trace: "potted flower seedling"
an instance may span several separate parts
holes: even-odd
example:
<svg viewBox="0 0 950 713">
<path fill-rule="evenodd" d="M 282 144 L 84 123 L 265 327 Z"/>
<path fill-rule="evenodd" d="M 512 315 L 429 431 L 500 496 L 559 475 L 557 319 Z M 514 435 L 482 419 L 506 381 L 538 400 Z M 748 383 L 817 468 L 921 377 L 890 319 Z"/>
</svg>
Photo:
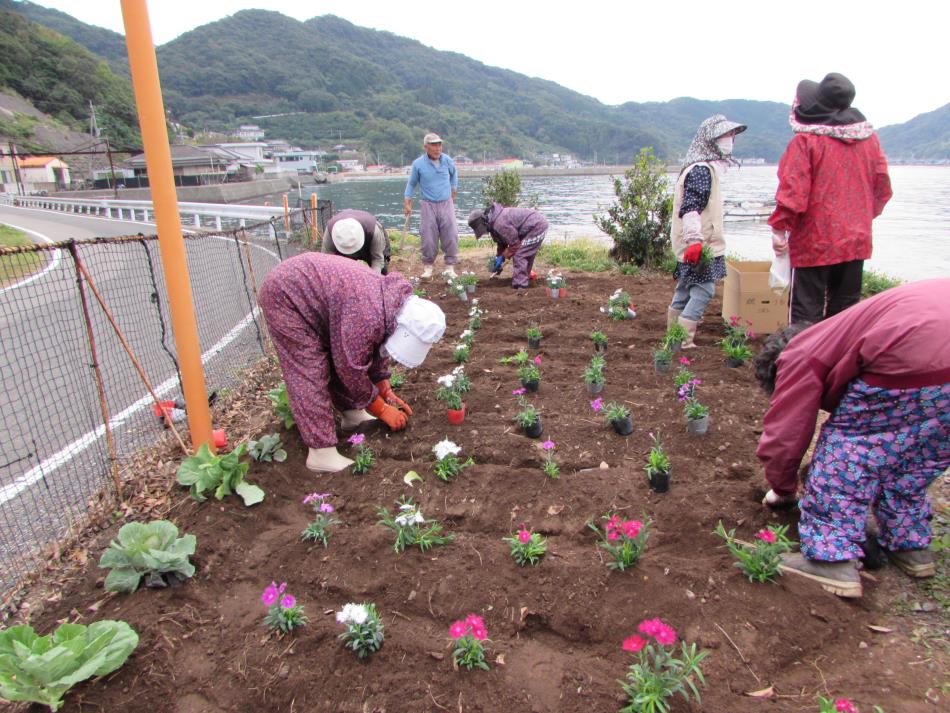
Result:
<svg viewBox="0 0 950 713">
<path fill-rule="evenodd" d="M 378 615 L 375 605 L 371 603 L 347 603 L 336 615 L 337 622 L 344 625 L 347 629 L 338 637 L 344 642 L 345 646 L 355 652 L 359 659 L 363 659 L 380 649 L 384 641 L 384 626 Z"/>
<path fill-rule="evenodd" d="M 688 338 L 688 334 L 685 328 L 677 322 L 668 327 L 664 342 L 664 346 L 670 349 L 671 353 L 676 353 L 680 351 L 683 343 Z"/>
<path fill-rule="evenodd" d="M 703 245 L 701 252 L 695 267 L 695 273 L 700 274 L 708 268 L 714 258 L 712 250 L 708 245 Z"/>
<path fill-rule="evenodd" d="M 700 664 L 707 655 L 706 651 L 697 651 L 695 643 L 688 645 L 682 641 L 679 657 L 675 656 L 676 631 L 670 626 L 657 618 L 643 621 L 638 625 L 638 633 L 624 639 L 622 645 L 624 651 L 635 654 L 638 658 L 629 666 L 625 679 L 619 682 L 629 702 L 621 709 L 621 713 L 642 713 L 646 712 L 663 713 L 670 710 L 667 699 L 679 694 L 689 703 L 691 692 L 698 704 L 701 698 L 696 685 L 706 685 Z"/>
<path fill-rule="evenodd" d="M 460 425 L 464 420 L 466 410 L 462 395 L 468 388 L 468 380 L 463 371 L 456 373 L 463 366 L 459 366 L 453 373 L 441 376 L 437 381 L 440 385 L 436 392 L 436 398 L 446 405 L 446 414 L 448 422 L 453 425 Z M 461 374 L 461 381 L 458 375 Z"/>
<path fill-rule="evenodd" d="M 684 411 L 687 421 L 687 429 L 690 434 L 698 436 L 705 435 L 708 430 L 709 422 L 708 407 L 702 404 L 696 399 L 691 397 L 684 400 Z"/>
<path fill-rule="evenodd" d="M 753 582 L 763 583 L 772 580 L 781 573 L 782 554 L 789 553 L 795 543 L 787 538 L 788 525 L 770 525 L 756 533 L 754 543 L 744 543 L 735 539 L 735 529 L 727 532 L 720 520 L 714 533 L 723 539 L 726 547 L 737 561 L 733 563 Z"/>
<path fill-rule="evenodd" d="M 542 443 L 541 447 L 544 454 L 545 461 L 542 467 L 543 472 L 551 479 L 558 479 L 560 476 L 560 470 L 555 456 L 556 444 L 549 439 Z"/>
<path fill-rule="evenodd" d="M 303 606 L 298 604 L 294 596 L 286 591 L 286 582 L 282 583 L 278 586 L 275 582 L 271 582 L 262 593 L 260 598 L 262 602 L 268 609 L 263 623 L 270 629 L 278 630 L 284 633 L 291 633 L 295 628 L 307 625 L 309 621 L 304 613 Z"/>
<path fill-rule="evenodd" d="M 484 310 L 478 305 L 478 299 L 473 297 L 471 307 L 468 313 L 469 319 L 469 328 L 476 332 L 481 327 L 482 323 L 482 318 L 484 314 Z"/>
<path fill-rule="evenodd" d="M 525 388 L 513 390 L 513 393 L 517 398 L 521 410 L 516 415 L 515 420 L 524 431 L 526 435 L 532 438 L 536 438 L 540 436 L 543 430 L 543 427 L 540 414 L 537 409 L 524 398 Z"/>
<path fill-rule="evenodd" d="M 637 314 L 633 308 L 630 295 L 619 287 L 608 299 L 608 303 L 606 307 L 601 307 L 601 311 L 614 320 L 634 319 Z"/>
<path fill-rule="evenodd" d="M 628 408 L 615 402 L 610 402 L 603 407 L 605 420 L 611 424 L 617 434 L 623 436 L 627 436 L 631 434 L 633 430 L 633 425 L 631 416 Z"/>
<path fill-rule="evenodd" d="M 606 354 L 608 347 L 608 339 L 607 335 L 599 331 L 594 331 L 590 333 L 590 338 L 594 345 L 594 351 L 598 354 Z"/>
<path fill-rule="evenodd" d="M 546 280 L 546 284 L 549 289 L 550 295 L 553 300 L 566 295 L 566 283 L 562 274 L 553 270 L 548 273 Z"/>
<path fill-rule="evenodd" d="M 326 549 L 330 536 L 329 528 L 342 523 L 332 515 L 336 511 L 328 499 L 332 496 L 328 493 L 311 493 L 303 498 L 303 504 L 311 506 L 314 511 L 314 519 L 301 534 L 301 539 L 305 541 L 321 542 Z"/>
<path fill-rule="evenodd" d="M 436 545 L 445 545 L 455 537 L 450 533 L 442 534 L 442 525 L 435 520 L 426 520 L 419 507 L 409 498 L 402 496 L 396 502 L 398 508 L 393 515 L 385 508 L 380 508 L 377 513 L 380 518 L 377 524 L 382 525 L 392 530 L 396 536 L 393 548 L 395 552 L 400 553 L 407 547 L 416 546 L 423 552 L 427 551 Z"/>
<path fill-rule="evenodd" d="M 653 445 L 648 456 L 647 463 L 644 468 L 649 480 L 650 488 L 656 492 L 666 492 L 669 490 L 671 477 L 671 463 L 662 446 L 659 436 L 649 433 L 650 437 L 653 441 Z"/>
<path fill-rule="evenodd" d="M 460 280 L 456 279 L 452 279 L 447 282 L 448 291 L 462 301 L 468 301 L 466 285 Z"/>
<path fill-rule="evenodd" d="M 475 294 L 477 282 L 477 277 L 475 273 L 471 271 L 464 271 L 459 276 L 458 281 L 464 285 L 468 294 Z"/>
<path fill-rule="evenodd" d="M 543 337 L 542 331 L 538 325 L 531 325 L 526 330 L 526 335 L 529 348 L 538 348 Z"/>
<path fill-rule="evenodd" d="M 531 357 L 526 349 L 521 349 L 513 355 L 507 357 L 503 357 L 499 360 L 501 364 L 513 364 L 518 367 L 524 366 L 531 361 Z"/>
<path fill-rule="evenodd" d="M 537 392 L 539 387 L 541 377 L 539 357 L 536 357 L 536 359 L 522 366 L 518 367 L 517 372 L 522 385 L 528 392 Z"/>
<path fill-rule="evenodd" d="M 375 461 L 375 457 L 371 450 L 364 443 L 365 439 L 365 435 L 361 433 L 355 433 L 347 439 L 349 443 L 356 447 L 352 469 L 354 474 L 362 474 L 368 471 Z"/>
<path fill-rule="evenodd" d="M 465 469 L 475 464 L 473 459 L 469 458 L 463 462 L 457 457 L 461 451 L 461 447 L 446 438 L 436 444 L 432 449 L 436 457 L 436 463 L 434 468 L 436 476 L 442 480 L 448 482 L 458 475 Z"/>
<path fill-rule="evenodd" d="M 669 371 L 672 359 L 672 351 L 666 346 L 661 346 L 660 348 L 653 350 L 653 360 L 656 373 L 665 373 Z"/>
<path fill-rule="evenodd" d="M 742 366 L 746 360 L 752 357 L 753 353 L 744 342 L 736 342 L 724 340 L 722 344 L 722 349 L 726 357 L 726 365 L 730 368 L 737 368 Z"/>
<path fill-rule="evenodd" d="M 456 363 L 463 364 L 469 360 L 470 356 L 470 347 L 463 343 L 461 344 L 456 344 L 453 348 L 453 358 Z"/>
<path fill-rule="evenodd" d="M 752 323 L 745 319 L 745 326 L 742 325 L 740 317 L 734 315 L 730 317 L 729 322 L 724 325 L 726 333 L 725 341 L 736 343 L 746 343 L 755 338 L 755 334 L 751 329 Z"/>
<path fill-rule="evenodd" d="M 469 671 L 475 668 L 489 670 L 484 653 L 484 642 L 488 641 L 488 634 L 482 617 L 470 613 L 465 619 L 454 622 L 450 627 L 449 634 L 454 643 L 453 648 L 453 667 L 457 669 L 464 666 Z"/>
<path fill-rule="evenodd" d="M 608 568 L 622 571 L 633 566 L 638 562 L 647 542 L 652 522 L 648 518 L 645 522 L 638 520 L 623 520 L 618 514 L 609 512 L 600 518 L 604 523 L 602 530 L 595 522 L 588 522 L 588 527 L 594 531 L 600 539 L 598 545 L 608 553 L 612 560 L 607 563 Z"/>
<path fill-rule="evenodd" d="M 502 540 L 510 545 L 512 558 L 513 557 L 518 566 L 537 565 L 545 555 L 547 542 L 539 533 L 533 533 L 522 524 L 516 535 Z"/>
<path fill-rule="evenodd" d="M 674 387 L 678 396 L 682 387 L 690 382 L 694 379 L 694 376 L 688 368 L 691 362 L 686 356 L 679 358 L 679 363 L 680 365 L 674 377 Z"/>
</svg>

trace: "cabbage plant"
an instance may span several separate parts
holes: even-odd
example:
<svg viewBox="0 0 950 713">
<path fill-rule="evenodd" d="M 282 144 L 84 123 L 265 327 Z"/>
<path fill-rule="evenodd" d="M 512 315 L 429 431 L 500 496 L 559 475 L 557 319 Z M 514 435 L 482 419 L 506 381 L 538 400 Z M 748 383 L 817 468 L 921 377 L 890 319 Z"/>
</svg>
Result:
<svg viewBox="0 0 950 713">
<path fill-rule="evenodd" d="M 249 442 L 249 453 L 254 460 L 261 462 L 284 462 L 287 457 L 287 453 L 282 447 L 281 439 L 279 434 L 275 433 L 263 436 L 258 440 L 253 440 Z"/>
<path fill-rule="evenodd" d="M 118 531 L 118 539 L 112 541 L 100 560 L 99 567 L 111 569 L 105 580 L 105 590 L 130 593 L 137 589 L 144 575 L 147 587 L 164 587 L 166 583 L 163 575 L 175 576 L 182 581 L 194 575 L 195 569 L 188 558 L 195 553 L 196 541 L 194 534 L 178 538 L 178 528 L 170 521 L 160 520 L 147 523 L 132 522 L 125 525 Z"/>
<path fill-rule="evenodd" d="M 51 635 L 39 636 L 30 625 L 19 625 L 0 631 L 0 697 L 9 701 L 36 702 L 47 706 L 54 712 L 63 705 L 63 696 L 73 685 L 94 676 L 99 677 L 108 674 L 122 666 L 139 643 L 138 634 L 124 621 L 104 620 L 88 625 L 63 623 Z"/>
<path fill-rule="evenodd" d="M 242 463 L 241 458 L 247 450 L 247 444 L 243 443 L 226 455 L 213 455 L 207 445 L 203 444 L 195 455 L 184 459 L 177 472 L 177 481 L 184 486 L 190 486 L 190 494 L 196 501 L 203 502 L 207 497 L 205 492 L 213 492 L 215 498 L 219 500 L 234 492 L 241 496 L 246 507 L 261 502 L 265 495 L 263 489 L 243 481 L 249 467 L 247 463 Z"/>
</svg>

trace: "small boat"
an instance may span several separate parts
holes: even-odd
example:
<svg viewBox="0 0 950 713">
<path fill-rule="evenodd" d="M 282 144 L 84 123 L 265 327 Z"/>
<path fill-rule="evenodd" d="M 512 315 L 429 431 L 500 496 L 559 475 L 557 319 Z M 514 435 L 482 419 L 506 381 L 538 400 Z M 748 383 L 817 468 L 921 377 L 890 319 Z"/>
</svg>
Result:
<svg viewBox="0 0 950 713">
<path fill-rule="evenodd" d="M 724 215 L 725 219 L 734 221 L 749 220 L 763 220 L 768 218 L 772 213 L 776 205 L 774 201 L 766 202 L 748 200 L 737 202 L 726 202 L 724 209 Z"/>
</svg>

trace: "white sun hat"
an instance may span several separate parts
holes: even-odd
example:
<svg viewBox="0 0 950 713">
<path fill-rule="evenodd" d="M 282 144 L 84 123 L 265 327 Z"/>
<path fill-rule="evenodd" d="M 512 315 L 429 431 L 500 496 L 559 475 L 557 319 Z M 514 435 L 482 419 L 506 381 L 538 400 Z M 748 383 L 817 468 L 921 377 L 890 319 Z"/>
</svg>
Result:
<svg viewBox="0 0 950 713">
<path fill-rule="evenodd" d="M 356 252 L 362 248 L 365 240 L 365 235 L 361 224 L 356 220 L 352 218 L 346 218 L 337 222 L 333 227 L 331 233 L 331 238 L 336 249 L 340 253 L 346 255 L 350 255 Z"/>
<path fill-rule="evenodd" d="M 431 346 L 442 338 L 446 327 L 445 315 L 439 306 L 432 301 L 412 295 L 405 302 L 396 317 L 396 329 L 386 341 L 384 347 L 391 357 L 404 366 L 410 368 L 418 367 L 424 360 Z"/>
</svg>

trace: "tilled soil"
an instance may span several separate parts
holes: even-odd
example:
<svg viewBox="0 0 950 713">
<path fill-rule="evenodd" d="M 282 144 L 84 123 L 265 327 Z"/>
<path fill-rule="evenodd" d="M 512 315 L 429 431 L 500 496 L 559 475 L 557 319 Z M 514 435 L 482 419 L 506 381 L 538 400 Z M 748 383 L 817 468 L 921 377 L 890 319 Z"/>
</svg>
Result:
<svg viewBox="0 0 950 713">
<path fill-rule="evenodd" d="M 270 413 L 247 414 L 252 436 L 279 430 L 290 458 L 283 464 L 252 464 L 249 478 L 268 492 L 263 504 L 246 509 L 236 497 L 198 504 L 184 497 L 171 514 L 182 531 L 197 535 L 196 576 L 182 587 L 104 595 L 93 551 L 86 572 L 37 618 L 44 631 L 59 619 L 125 618 L 142 636 L 139 647 L 124 667 L 104 680 L 80 684 L 67 697 L 66 711 L 294 711 L 375 712 L 616 711 L 624 702 L 618 683 L 632 657 L 620 645 L 644 618 L 661 617 L 684 639 L 708 651 L 702 704 L 673 700 L 673 712 L 818 711 L 816 695 L 851 697 L 867 712 L 876 703 L 889 713 L 939 710 L 925 696 L 942 674 L 908 638 L 910 623 L 889 623 L 888 608 L 900 573 L 887 567 L 864 580 L 865 598 L 846 602 L 790 575 L 772 584 L 750 584 L 712 533 L 719 520 L 745 538 L 769 523 L 795 524 L 797 512 L 771 513 L 759 504 L 765 488 L 754 454 L 767 399 L 756 387 L 750 366 L 728 370 L 718 349 L 720 301 L 711 303 L 691 357 L 711 417 L 710 432 L 703 438 L 688 435 L 669 374 L 655 374 L 649 351 L 662 335 L 672 283 L 665 277 L 569 274 L 567 297 L 553 301 L 542 286 L 515 293 L 507 280 L 480 282 L 476 296 L 487 311 L 466 369 L 472 380 L 465 423 L 452 427 L 434 396 L 437 377 L 452 370 L 451 349 L 470 309 L 433 280 L 426 288 L 447 312 L 448 334 L 398 392 L 416 411 L 407 431 L 391 434 L 375 424 L 363 429 L 379 461 L 367 474 L 314 475 L 305 469 L 306 447 Z M 524 345 L 527 324 L 539 323 L 543 331 L 541 391 L 531 399 L 543 412 L 544 436 L 532 441 L 514 424 L 516 368 L 498 362 Z M 395 554 L 390 531 L 376 524 L 378 507 L 392 508 L 399 495 L 411 495 L 456 538 L 446 546 Z M 610 510 L 654 522 L 642 561 L 626 572 L 610 571 L 587 523 Z M 591 409 L 581 374 L 592 352 L 591 329 L 609 334 L 604 398 L 628 404 L 636 425 L 630 437 L 617 436 Z M 343 648 L 334 615 L 344 603 L 374 601 L 387 627 L 384 647 L 363 664 Z M 488 672 L 452 670 L 448 625 L 471 612 L 484 616 L 490 639 Z M 291 636 L 273 636 L 262 625 L 261 590 L 271 581 L 286 582 L 310 616 L 310 625 Z M 341 521 L 326 549 L 299 540 L 311 514 L 301 498 L 312 490 L 331 492 Z M 522 523 L 548 537 L 549 551 L 538 567 L 516 567 L 503 540 Z M 642 469 L 652 433 L 659 433 L 674 465 L 672 488 L 663 495 L 650 491 Z M 448 436 L 477 464 L 450 484 L 434 477 L 432 445 Z M 620 285 L 633 295 L 637 319 L 612 323 L 598 309 Z M 555 440 L 562 477 L 552 481 L 541 472 L 543 439 Z M 409 488 L 402 476 L 416 470 L 425 481 Z M 769 698 L 747 695 L 772 686 Z"/>
</svg>

